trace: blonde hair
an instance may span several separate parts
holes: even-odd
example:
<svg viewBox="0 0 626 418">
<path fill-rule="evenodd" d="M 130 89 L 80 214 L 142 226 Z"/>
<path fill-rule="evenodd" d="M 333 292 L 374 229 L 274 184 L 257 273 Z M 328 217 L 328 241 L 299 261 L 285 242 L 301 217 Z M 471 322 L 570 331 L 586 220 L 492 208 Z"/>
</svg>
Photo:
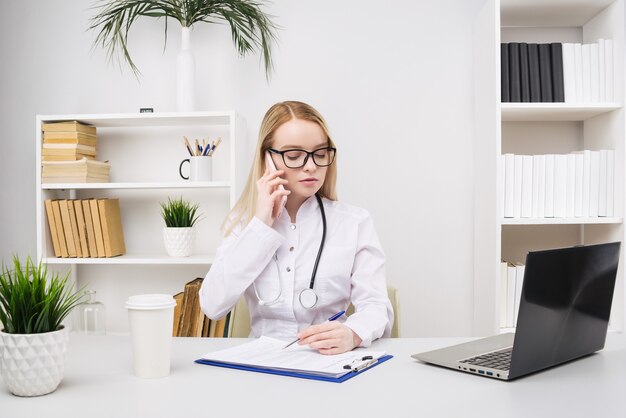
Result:
<svg viewBox="0 0 626 418">
<path fill-rule="evenodd" d="M 297 101 L 283 101 L 275 104 L 269 108 L 264 117 L 260 128 L 258 141 L 255 151 L 253 163 L 247 180 L 241 195 L 222 225 L 224 236 L 230 235 L 236 225 L 241 224 L 245 227 L 252 219 L 256 211 L 257 192 L 256 181 L 263 176 L 265 169 L 265 151 L 272 146 L 274 134 L 279 127 L 290 120 L 299 119 L 316 123 L 323 131 L 330 147 L 336 147 L 330 136 L 328 127 L 324 119 L 318 111 L 308 104 Z M 337 173 L 336 162 L 327 167 L 326 176 L 321 188 L 318 192 L 319 196 L 332 200 L 336 200 L 336 181 Z"/>
</svg>

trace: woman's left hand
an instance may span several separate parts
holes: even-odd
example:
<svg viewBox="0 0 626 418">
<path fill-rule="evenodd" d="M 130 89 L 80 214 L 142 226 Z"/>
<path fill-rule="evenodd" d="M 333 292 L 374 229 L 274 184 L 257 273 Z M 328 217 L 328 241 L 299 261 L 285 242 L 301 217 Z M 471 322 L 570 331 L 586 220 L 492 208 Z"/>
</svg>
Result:
<svg viewBox="0 0 626 418">
<path fill-rule="evenodd" d="M 314 325 L 300 332 L 297 336 L 300 340 L 297 344 L 304 345 L 309 345 L 311 348 L 316 349 L 322 354 L 340 354 L 351 350 L 359 345 L 362 340 L 351 328 L 337 321 L 329 321 L 318 325 Z"/>
</svg>

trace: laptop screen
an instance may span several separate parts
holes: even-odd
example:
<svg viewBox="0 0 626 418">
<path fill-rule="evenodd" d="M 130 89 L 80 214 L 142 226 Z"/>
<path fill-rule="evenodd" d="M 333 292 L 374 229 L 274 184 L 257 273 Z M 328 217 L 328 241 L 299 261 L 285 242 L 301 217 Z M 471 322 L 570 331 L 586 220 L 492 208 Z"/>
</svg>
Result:
<svg viewBox="0 0 626 418">
<path fill-rule="evenodd" d="M 510 369 L 509 378 L 533 372 L 595 352 L 604 348 L 620 253 L 620 242 L 532 252 L 528 252 Z"/>
</svg>

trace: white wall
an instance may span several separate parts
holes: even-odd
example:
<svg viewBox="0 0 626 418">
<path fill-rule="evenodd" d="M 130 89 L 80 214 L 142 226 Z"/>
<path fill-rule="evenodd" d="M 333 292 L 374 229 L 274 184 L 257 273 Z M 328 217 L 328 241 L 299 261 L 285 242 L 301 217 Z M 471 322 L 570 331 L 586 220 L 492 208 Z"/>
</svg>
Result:
<svg viewBox="0 0 626 418">
<path fill-rule="evenodd" d="M 339 199 L 371 210 L 388 259 L 388 281 L 400 290 L 403 336 L 470 335 L 472 326 L 472 223 L 473 215 L 471 25 L 482 0 L 363 1 L 307 1 L 277 0 L 266 8 L 281 27 L 279 44 L 275 49 L 275 74 L 267 84 L 258 55 L 241 60 L 235 53 L 227 26 L 197 25 L 191 36 L 197 63 L 197 106 L 199 110 L 236 109 L 247 120 L 247 138 L 255 143 L 259 124 L 266 109 L 277 100 L 295 99 L 311 103 L 326 117 L 339 148 Z M 35 255 L 35 138 L 35 114 L 136 112 L 140 107 L 154 107 L 156 111 L 175 111 L 174 66 L 180 40 L 178 24 L 171 20 L 167 48 L 163 53 L 163 23 L 150 18 L 139 21 L 131 31 L 130 50 L 143 75 L 139 83 L 129 70 L 106 64 L 103 48 L 90 49 L 95 33 L 86 32 L 93 2 L 84 0 L 25 1 L 3 1 L 0 19 L 0 124 L 2 128 L 0 160 L 0 255 L 6 262 L 13 253 Z M 126 297 L 113 279 L 108 284 L 104 278 L 98 287 L 111 289 L 104 301 L 109 311 L 121 311 L 110 327 L 120 330 L 126 328 L 120 306 L 109 306 Z M 128 294 L 140 287 L 131 277 L 126 282 Z M 142 268 L 132 267 L 133 276 L 142 275 Z"/>
</svg>

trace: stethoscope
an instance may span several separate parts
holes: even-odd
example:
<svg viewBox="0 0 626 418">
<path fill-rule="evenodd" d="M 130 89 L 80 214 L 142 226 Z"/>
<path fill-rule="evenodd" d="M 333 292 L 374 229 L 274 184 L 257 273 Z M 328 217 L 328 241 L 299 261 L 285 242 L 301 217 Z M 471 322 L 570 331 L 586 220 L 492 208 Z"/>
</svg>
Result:
<svg viewBox="0 0 626 418">
<path fill-rule="evenodd" d="M 323 228 L 321 240 L 317 255 L 312 272 L 309 287 L 302 290 L 299 295 L 299 302 L 304 308 L 309 309 L 315 307 L 318 301 L 318 296 L 314 289 L 314 285 L 318 266 L 324 246 L 327 228 L 325 212 L 321 197 L 317 194 L 314 194 L 318 203 L 321 215 Z M 266 306 L 274 304 L 278 302 L 282 294 L 282 286 L 280 272 L 280 270 L 276 253 L 273 258 L 275 262 L 279 279 L 279 291 L 277 296 L 272 300 L 263 300 L 258 293 L 255 282 L 253 285 L 254 291 L 260 305 Z"/>
</svg>

